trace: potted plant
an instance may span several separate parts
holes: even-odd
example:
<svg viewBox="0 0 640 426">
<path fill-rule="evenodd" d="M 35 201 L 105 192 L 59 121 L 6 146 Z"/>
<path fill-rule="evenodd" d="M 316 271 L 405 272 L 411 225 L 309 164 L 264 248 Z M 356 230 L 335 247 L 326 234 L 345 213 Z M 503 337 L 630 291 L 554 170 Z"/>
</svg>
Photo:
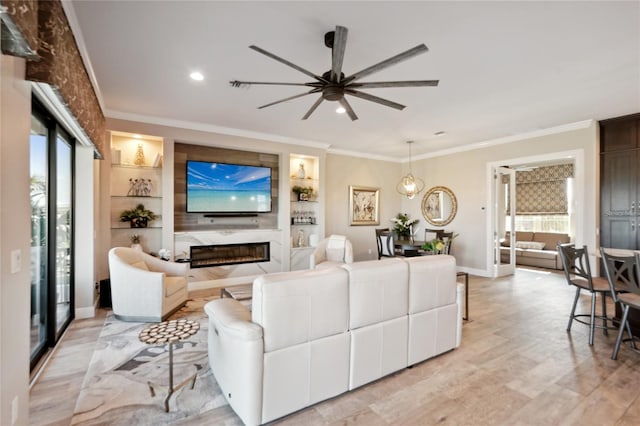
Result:
<svg viewBox="0 0 640 426">
<path fill-rule="evenodd" d="M 130 222 L 131 228 L 145 228 L 148 226 L 148 222 L 154 220 L 158 217 L 155 213 L 150 210 L 146 209 L 143 204 L 139 204 L 133 209 L 123 211 L 120 216 L 120 220 L 123 222 Z"/>
<path fill-rule="evenodd" d="M 411 220 L 408 214 L 404 213 L 399 213 L 392 221 L 394 224 L 393 232 L 394 231 L 399 239 L 404 240 L 408 240 L 412 238 L 413 226 L 419 222 L 419 219 Z"/>
<path fill-rule="evenodd" d="M 299 201 L 308 201 L 310 197 L 313 193 L 313 189 L 311 186 L 307 187 L 300 186 L 296 185 L 296 186 L 292 187 L 292 192 L 294 192 L 297 196 Z"/>
<path fill-rule="evenodd" d="M 133 234 L 131 235 L 130 236 L 131 244 L 131 248 L 141 251 L 142 251 L 141 240 L 141 235 L 139 234 Z"/>
</svg>

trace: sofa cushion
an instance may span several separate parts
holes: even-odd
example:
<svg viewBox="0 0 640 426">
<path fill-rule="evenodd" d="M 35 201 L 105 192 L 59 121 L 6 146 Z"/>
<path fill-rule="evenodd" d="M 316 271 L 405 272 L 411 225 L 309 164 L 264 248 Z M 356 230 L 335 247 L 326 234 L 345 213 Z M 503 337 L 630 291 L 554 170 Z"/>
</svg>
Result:
<svg viewBox="0 0 640 426">
<path fill-rule="evenodd" d="M 516 248 L 525 249 L 533 249 L 542 250 L 546 247 L 544 242 L 532 241 L 517 241 L 516 244 Z"/>
<path fill-rule="evenodd" d="M 516 233 L 516 241 L 533 241 L 534 237 L 534 233 L 532 232 L 518 231 Z M 504 246 L 510 246 L 510 233 L 508 230 L 505 235 L 505 239 L 502 244 Z"/>
<path fill-rule="evenodd" d="M 165 297 L 169 297 L 181 290 L 185 289 L 187 285 L 187 280 L 183 277 L 172 277 L 166 276 L 164 282 L 165 280 Z"/>
<path fill-rule="evenodd" d="M 348 328 L 348 305 L 349 301 L 348 286 L 348 274 L 340 267 L 266 274 L 255 279 L 253 284 L 252 321 L 263 327 L 265 350 L 267 352 L 336 334 L 346 332 Z"/>
<path fill-rule="evenodd" d="M 327 261 L 340 262 L 344 263 L 346 240 L 346 236 L 331 235 L 333 236 L 329 237 L 325 251 L 326 251 L 326 257 Z"/>
<path fill-rule="evenodd" d="M 131 266 L 142 270 L 149 271 L 149 269 L 147 265 L 144 261 L 140 260 L 131 264 Z"/>
<path fill-rule="evenodd" d="M 556 251 L 548 250 L 544 250 L 528 249 L 526 250 L 522 250 L 522 252 L 517 253 L 517 257 L 518 256 L 529 258 L 546 259 L 551 259 L 555 260 L 556 256 L 560 256 Z"/>
<path fill-rule="evenodd" d="M 385 321 L 408 314 L 408 264 L 400 258 L 357 262 L 343 266 L 349 273 L 349 290 L 350 330 Z"/>
<path fill-rule="evenodd" d="M 456 261 L 453 256 L 445 255 L 436 255 L 434 256 L 423 256 L 406 259 L 409 269 L 409 314 L 412 314 L 455 303 L 456 301 Z"/>
<path fill-rule="evenodd" d="M 562 244 L 570 242 L 570 238 L 568 234 L 554 233 L 536 232 L 533 239 L 535 241 L 544 242 L 547 250 L 554 250 L 555 252 L 558 243 L 562 243 Z"/>
</svg>

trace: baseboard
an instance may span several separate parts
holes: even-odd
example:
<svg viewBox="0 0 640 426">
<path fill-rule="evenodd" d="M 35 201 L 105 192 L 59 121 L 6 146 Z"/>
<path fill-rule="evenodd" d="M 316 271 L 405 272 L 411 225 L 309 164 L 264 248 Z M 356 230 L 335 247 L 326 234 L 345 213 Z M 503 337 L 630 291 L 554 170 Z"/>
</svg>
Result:
<svg viewBox="0 0 640 426">
<path fill-rule="evenodd" d="M 490 272 L 485 270 L 481 269 L 462 267 L 457 267 L 457 271 L 460 272 L 465 272 L 471 275 L 491 278 L 492 276 Z"/>
<path fill-rule="evenodd" d="M 80 319 L 91 318 L 95 317 L 96 309 L 95 305 L 90 307 L 76 308 L 74 312 L 75 312 L 75 319 Z"/>
</svg>

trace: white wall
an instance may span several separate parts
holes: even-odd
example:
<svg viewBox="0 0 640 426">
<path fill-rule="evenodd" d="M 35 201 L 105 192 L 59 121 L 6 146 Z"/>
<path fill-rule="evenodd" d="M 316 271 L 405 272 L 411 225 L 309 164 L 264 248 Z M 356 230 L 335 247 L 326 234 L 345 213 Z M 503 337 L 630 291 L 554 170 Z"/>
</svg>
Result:
<svg viewBox="0 0 640 426">
<path fill-rule="evenodd" d="M 462 269 L 478 274 L 489 274 L 491 269 L 487 259 L 487 241 L 490 237 L 487 227 L 487 205 L 489 186 L 487 171 L 487 164 L 504 160 L 504 164 L 511 164 L 512 159 L 577 150 L 583 151 L 584 186 L 576 189 L 583 191 L 583 205 L 576 207 L 584 211 L 583 221 L 576 233 L 594 251 L 597 247 L 597 240 L 598 154 L 598 124 L 592 123 L 587 127 L 523 139 L 516 142 L 496 145 L 465 152 L 420 160 L 413 162 L 413 173 L 425 180 L 427 188 L 440 185 L 448 187 L 455 193 L 458 203 L 458 211 L 454 220 L 444 228 L 460 233 L 453 244 L 453 251 Z M 421 217 L 421 196 L 413 200 L 402 199 L 402 210 L 410 213 L 412 217 Z M 424 228 L 424 218 L 420 224 Z M 405 172 L 408 166 L 404 164 Z"/>
<path fill-rule="evenodd" d="M 391 220 L 399 213 L 402 205 L 402 196 L 395 190 L 401 174 L 401 163 L 360 158 L 328 153 L 326 161 L 326 204 L 325 225 L 326 235 L 337 234 L 346 235 L 352 243 L 354 250 L 354 260 L 358 261 L 372 259 L 377 259 L 377 246 L 374 228 L 393 228 Z M 348 209 L 349 201 L 349 185 L 380 188 L 380 209 L 379 213 L 380 225 L 374 226 L 350 226 Z"/>
<path fill-rule="evenodd" d="M 31 98 L 30 85 L 22 79 L 25 74 L 25 64 L 24 60 L 0 54 L 0 260 L 0 425 L 12 425 L 12 410 L 17 415 L 16 424 L 23 425 L 28 424 L 28 402 L 30 314 L 30 243 L 29 160 L 29 140 L 31 109 Z M 11 273 L 10 265 L 11 253 L 14 249 L 21 251 L 21 270 L 16 273 Z"/>
<path fill-rule="evenodd" d="M 76 318 L 86 318 L 95 316 L 94 302 L 95 304 L 94 289 L 95 278 L 94 267 L 94 249 L 95 245 L 94 234 L 94 198 L 93 194 L 94 186 L 93 180 L 94 176 L 94 147 L 75 146 L 75 176 L 74 223 L 75 227 L 74 242 L 74 275 L 75 297 L 74 301 Z"/>
</svg>

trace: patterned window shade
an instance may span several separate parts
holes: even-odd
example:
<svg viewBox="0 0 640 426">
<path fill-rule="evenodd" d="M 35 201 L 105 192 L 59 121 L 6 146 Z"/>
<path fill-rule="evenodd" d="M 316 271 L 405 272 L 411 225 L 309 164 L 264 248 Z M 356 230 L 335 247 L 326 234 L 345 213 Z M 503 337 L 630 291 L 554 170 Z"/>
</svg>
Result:
<svg viewBox="0 0 640 426">
<path fill-rule="evenodd" d="M 537 168 L 530 171 L 520 171 L 516 172 L 516 214 L 521 215 L 541 215 L 564 214 L 568 214 L 567 183 L 567 178 L 573 177 L 573 164 L 564 164 Z"/>
</svg>

